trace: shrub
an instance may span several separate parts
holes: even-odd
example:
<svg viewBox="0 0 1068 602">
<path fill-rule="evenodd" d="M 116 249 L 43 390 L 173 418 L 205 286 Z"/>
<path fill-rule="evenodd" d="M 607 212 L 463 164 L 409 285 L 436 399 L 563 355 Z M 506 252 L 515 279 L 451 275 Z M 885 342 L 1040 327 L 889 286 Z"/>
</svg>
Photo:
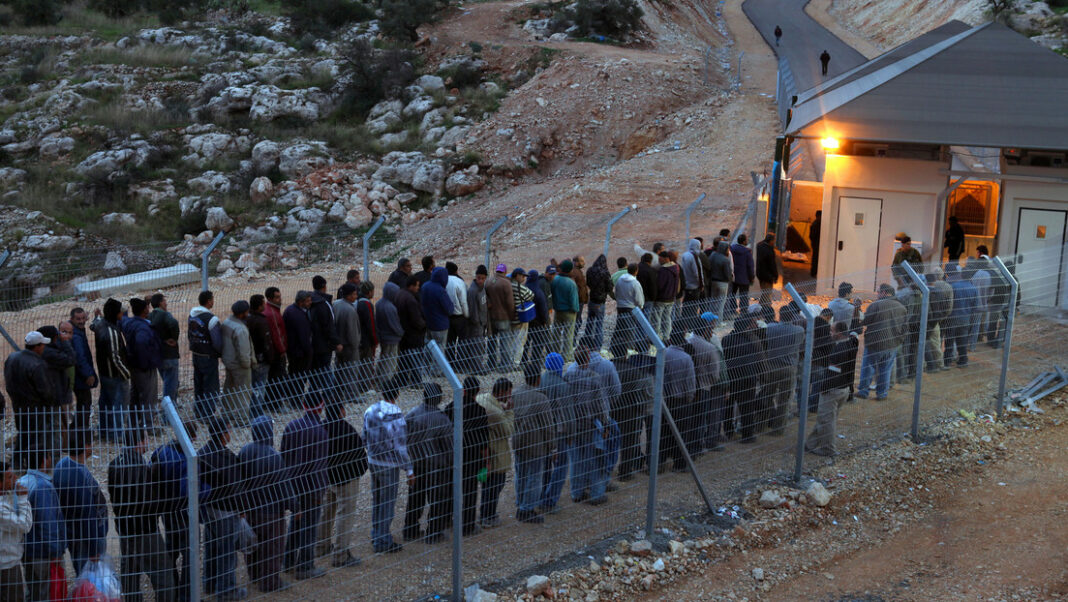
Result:
<svg viewBox="0 0 1068 602">
<path fill-rule="evenodd" d="M 418 27 L 435 20 L 439 6 L 438 0 L 386 0 L 382 5 L 383 17 L 380 21 L 380 28 L 384 34 L 397 40 L 405 40 L 413 42 L 419 40 Z"/>
<path fill-rule="evenodd" d="M 282 8 L 285 14 L 290 17 L 293 30 L 297 33 L 327 34 L 350 23 L 365 21 L 374 18 L 374 13 L 370 7 L 358 0 L 283 0 Z"/>
<path fill-rule="evenodd" d="M 471 61 L 460 61 L 453 65 L 439 71 L 437 74 L 447 81 L 452 87 L 459 88 L 465 88 L 478 85 L 482 79 L 482 74 L 480 69 Z"/>
<path fill-rule="evenodd" d="M 381 100 L 397 97 L 405 87 L 413 81 L 416 73 L 412 64 L 413 55 L 411 51 L 400 49 L 375 49 L 366 39 L 359 39 L 343 49 L 342 55 L 346 63 L 346 72 L 349 82 L 343 93 L 341 113 L 362 116 Z"/>
<path fill-rule="evenodd" d="M 62 19 L 62 3 L 57 0 L 12 0 L 11 7 L 15 17 L 25 26 L 54 25 Z"/>
<path fill-rule="evenodd" d="M 144 8 L 146 3 L 142 0 L 89 0 L 88 5 L 90 9 L 98 11 L 111 18 L 125 17 L 134 13 Z M 172 0 L 171 4 L 182 4 Z"/>
<path fill-rule="evenodd" d="M 621 39 L 634 30 L 640 29 L 643 12 L 636 0 L 579 0 L 573 9 L 572 18 L 581 35 L 593 37 L 598 35 L 616 39 Z"/>
</svg>

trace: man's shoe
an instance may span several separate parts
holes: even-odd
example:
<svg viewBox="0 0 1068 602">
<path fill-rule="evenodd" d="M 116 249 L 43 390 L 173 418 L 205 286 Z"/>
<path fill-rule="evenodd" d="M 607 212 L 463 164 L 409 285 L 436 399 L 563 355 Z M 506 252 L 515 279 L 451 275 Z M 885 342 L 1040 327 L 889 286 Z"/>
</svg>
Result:
<svg viewBox="0 0 1068 602">
<path fill-rule="evenodd" d="M 263 586 L 259 588 L 261 592 L 268 593 L 282 591 L 289 589 L 292 585 L 287 581 L 279 579 L 275 584 L 271 585 Z"/>
<path fill-rule="evenodd" d="M 411 542 L 420 540 L 424 537 L 423 533 L 419 531 L 410 531 L 406 530 L 403 532 L 403 536 L 406 542 Z"/>
<path fill-rule="evenodd" d="M 400 552 L 403 548 L 403 546 L 394 542 L 392 542 L 386 546 L 380 547 L 375 548 L 375 553 L 380 554 L 390 554 Z"/>
<path fill-rule="evenodd" d="M 532 512 L 517 513 L 517 520 L 520 522 L 532 524 L 539 524 L 544 523 L 544 518 L 535 512 L 531 511 Z"/>
<path fill-rule="evenodd" d="M 500 518 L 495 516 L 490 518 L 485 518 L 480 521 L 480 526 L 486 529 L 490 529 L 498 527 L 501 523 Z"/>
<path fill-rule="evenodd" d="M 581 503 L 587 500 L 589 496 L 588 495 L 588 494 L 584 492 L 583 494 L 576 498 L 577 497 L 572 497 L 572 501 L 575 503 Z"/>
<path fill-rule="evenodd" d="M 362 563 L 360 558 L 352 556 L 351 552 L 344 555 L 345 556 L 334 558 L 330 566 L 337 568 L 344 568 L 358 566 Z"/>
<path fill-rule="evenodd" d="M 216 599 L 222 601 L 234 601 L 243 600 L 248 597 L 248 591 L 244 588 L 234 588 L 216 596 Z"/>
<path fill-rule="evenodd" d="M 607 497 L 603 496 L 602 497 L 591 499 L 587 503 L 592 506 L 599 506 L 608 502 Z"/>
<path fill-rule="evenodd" d="M 299 571 L 295 573 L 296 580 L 304 580 L 316 578 L 323 576 L 326 572 L 324 570 L 317 567 L 314 567 L 310 569 L 305 571 Z"/>
<path fill-rule="evenodd" d="M 469 528 L 463 529 L 462 534 L 463 537 L 468 537 L 477 535 L 481 533 L 481 529 L 477 524 Z"/>
<path fill-rule="evenodd" d="M 854 395 L 855 398 L 862 399 L 867 399 L 869 398 L 869 394 L 865 392 L 856 392 Z"/>
<path fill-rule="evenodd" d="M 626 473 L 628 474 L 622 474 L 617 476 L 617 481 L 623 482 L 627 482 L 633 479 L 635 474 L 631 473 Z"/>
<path fill-rule="evenodd" d="M 606 484 L 606 492 L 615 492 L 619 490 L 619 486 L 615 483 L 610 481 Z"/>
</svg>

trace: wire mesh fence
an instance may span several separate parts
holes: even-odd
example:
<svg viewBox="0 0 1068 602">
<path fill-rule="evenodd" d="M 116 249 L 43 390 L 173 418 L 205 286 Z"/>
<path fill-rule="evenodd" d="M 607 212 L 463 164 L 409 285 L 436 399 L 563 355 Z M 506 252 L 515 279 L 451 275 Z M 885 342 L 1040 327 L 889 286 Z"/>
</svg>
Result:
<svg viewBox="0 0 1068 602">
<path fill-rule="evenodd" d="M 756 278 L 738 247 L 732 253 L 711 241 L 720 251 L 653 254 L 621 248 L 622 264 L 611 267 L 598 250 L 589 266 L 561 260 L 534 274 L 491 264 L 484 274 L 446 268 L 379 270 L 350 283 L 344 267 L 326 271 L 312 283 L 285 278 L 220 287 L 211 300 L 194 285 L 168 290 L 163 299 L 107 301 L 97 317 L 93 307 L 25 341 L 28 349 L 8 356 L 4 379 L 14 407 L 4 427 L 29 497 L 13 486 L 4 493 L 10 516 L 33 515 L 20 566 L 32 599 L 46 599 L 48 587 L 109 586 L 153 599 L 349 596 L 365 599 L 411 599 L 453 592 L 457 585 L 501 583 L 612 535 L 641 529 L 646 537 L 664 513 L 714 502 L 759 476 L 799 477 L 804 466 L 900 436 L 973 399 L 993 412 L 1008 341 L 1018 332 L 1013 364 L 1027 374 L 1053 361 L 1043 350 L 1060 339 L 1060 328 L 1034 318 L 1014 319 L 1013 269 L 1024 297 L 1055 289 L 1044 263 L 973 259 L 964 264 L 899 266 L 784 287 Z M 72 315 L 73 301 L 3 316 L 7 324 L 52 323 Z"/>
</svg>

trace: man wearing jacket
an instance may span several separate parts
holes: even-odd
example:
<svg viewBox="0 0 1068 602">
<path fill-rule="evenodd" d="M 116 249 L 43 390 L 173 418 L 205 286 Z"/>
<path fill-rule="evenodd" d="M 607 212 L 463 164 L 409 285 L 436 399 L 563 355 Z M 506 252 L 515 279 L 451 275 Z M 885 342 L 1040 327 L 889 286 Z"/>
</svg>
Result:
<svg viewBox="0 0 1068 602">
<path fill-rule="evenodd" d="M 13 602 L 25 602 L 25 582 L 20 564 L 24 554 L 24 539 L 33 526 L 33 515 L 26 487 L 17 483 L 16 473 L 8 463 L 0 461 L 0 599 Z"/>
<path fill-rule="evenodd" d="M 171 580 L 177 585 L 176 598 L 179 602 L 187 602 L 190 597 L 190 567 L 191 555 L 188 535 L 189 527 L 187 459 L 178 440 L 174 439 L 154 450 L 151 456 L 151 471 L 156 484 L 156 493 L 155 500 L 161 513 L 167 547 L 167 572 L 172 574 Z M 186 422 L 183 426 L 191 441 L 196 441 L 196 422 Z M 201 482 L 199 499 L 203 501 L 208 493 Z"/>
<path fill-rule="evenodd" d="M 406 288 L 399 290 L 394 299 L 398 316 L 403 332 L 398 349 L 400 358 L 400 379 L 405 386 L 416 384 L 419 380 L 419 371 L 423 364 L 423 349 L 425 345 L 426 331 L 426 324 L 419 301 L 420 281 L 413 276 L 408 279 Z"/>
<path fill-rule="evenodd" d="M 113 443 L 122 442 L 126 422 L 129 393 L 130 370 L 127 361 L 127 351 L 125 339 L 120 328 L 121 312 L 121 302 L 110 298 L 104 304 L 102 316 L 98 315 L 90 327 L 95 335 L 95 344 L 97 356 L 97 366 L 101 380 L 101 393 L 98 401 L 100 438 Z M 12 380 L 8 379 L 9 387 Z"/>
<path fill-rule="evenodd" d="M 583 256 L 576 255 L 571 259 L 573 266 L 571 274 L 571 279 L 575 282 L 579 299 L 579 304 L 576 316 L 575 332 L 577 338 L 581 335 L 583 324 L 583 310 L 589 302 L 589 289 L 586 276 L 582 270 L 585 268 L 585 260 Z"/>
<path fill-rule="evenodd" d="M 566 361 L 571 361 L 574 351 L 574 341 L 576 330 L 576 316 L 580 308 L 580 303 L 577 285 L 571 276 L 574 268 L 571 260 L 564 260 L 560 265 L 560 272 L 552 281 L 552 291 L 555 316 L 553 328 L 555 347 Z"/>
<path fill-rule="evenodd" d="M 701 300 L 704 296 L 705 284 L 705 276 L 701 260 L 704 256 L 699 239 L 689 239 L 687 251 L 679 257 L 679 265 L 683 283 L 683 305 L 681 309 L 681 327 L 683 332 L 691 332 L 697 329 L 698 316 L 702 313 Z"/>
<path fill-rule="evenodd" d="M 496 265 L 494 277 L 485 285 L 489 318 L 492 327 L 489 354 L 489 363 L 493 369 L 504 370 L 510 367 L 512 363 L 511 347 L 511 328 L 512 322 L 515 318 L 515 300 L 510 281 L 506 278 L 507 269 L 504 263 Z"/>
<path fill-rule="evenodd" d="M 467 321 L 470 315 L 467 299 L 467 286 L 462 278 L 458 274 L 458 266 L 451 261 L 446 263 L 446 269 L 448 276 L 446 288 L 449 298 L 452 302 L 453 309 L 449 316 L 448 344 L 450 361 L 457 361 L 457 343 L 466 337 Z"/>
<path fill-rule="evenodd" d="M 575 363 L 568 368 L 564 377 L 569 387 L 570 401 L 575 411 L 575 423 L 572 436 L 574 444 L 571 462 L 570 493 L 573 503 L 587 501 L 593 505 L 599 505 L 608 501 L 605 495 L 607 483 L 603 469 L 606 441 L 610 435 L 606 427 L 608 418 L 606 394 L 600 376 L 591 368 L 590 349 L 581 343 L 575 352 Z"/>
<path fill-rule="evenodd" d="M 83 308 L 74 308 L 70 314 L 70 322 L 73 327 L 73 337 L 71 342 L 75 355 L 74 397 L 76 405 L 73 426 L 76 430 L 88 431 L 92 402 L 92 389 L 98 385 L 98 377 L 94 367 L 93 358 L 86 330 L 88 315 Z"/>
<path fill-rule="evenodd" d="M 107 470 L 107 487 L 114 514 L 121 552 L 120 581 L 125 600 L 138 602 L 142 599 L 140 583 L 142 573 L 149 577 L 157 601 L 172 601 L 176 599 L 173 565 L 168 555 L 167 546 L 159 532 L 158 523 L 163 506 L 159 502 L 158 483 L 152 467 L 143 457 L 148 448 L 144 431 L 130 428 L 126 433 L 126 445 L 109 464 Z"/>
<path fill-rule="evenodd" d="M 399 486 L 399 471 L 402 467 L 407 473 L 410 487 L 414 485 L 414 472 L 407 448 L 407 433 L 404 415 L 396 404 L 397 390 L 394 385 L 388 384 L 382 390 L 383 399 L 369 406 L 364 413 L 364 433 L 372 479 L 372 542 L 375 553 L 395 553 L 403 548 L 393 540 L 390 530 L 394 515 Z"/>
<path fill-rule="evenodd" d="M 222 350 L 222 360 L 226 370 L 221 412 L 223 420 L 235 426 L 244 426 L 248 424 L 252 381 L 252 371 L 256 365 L 250 334 L 245 322 L 251 308 L 247 301 L 240 300 L 232 304 L 231 310 L 232 314 L 222 324 L 223 345 Z"/>
<path fill-rule="evenodd" d="M 161 293 L 154 293 L 150 300 L 152 310 L 148 317 L 150 323 L 161 342 L 161 365 L 159 369 L 159 376 L 162 382 L 163 395 L 177 402 L 179 370 L 179 360 L 178 341 L 180 337 L 180 327 L 178 322 L 168 310 L 168 303 L 166 297 Z"/>
<path fill-rule="evenodd" d="M 249 302 L 250 310 L 246 320 L 246 324 L 252 344 L 254 364 L 251 376 L 251 390 L 252 400 L 250 410 L 251 416 L 258 416 L 266 410 L 267 404 L 266 386 L 269 375 L 270 367 L 275 362 L 275 352 L 270 331 L 271 326 L 265 314 L 266 301 L 263 295 L 256 294 L 251 296 Z"/>
<path fill-rule="evenodd" d="M 943 339 L 953 307 L 953 290 L 951 285 L 945 281 L 943 270 L 937 265 L 924 275 L 930 288 L 928 326 L 925 348 L 926 371 L 931 372 L 944 370 Z"/>
<path fill-rule="evenodd" d="M 442 532 L 450 515 L 451 487 L 450 471 L 453 451 L 452 422 L 439 408 L 442 398 L 441 386 L 433 382 L 424 384 L 423 400 L 422 404 L 410 410 L 404 418 L 406 429 L 406 446 L 413 464 L 414 480 L 409 493 L 405 515 L 403 535 L 407 542 L 422 539 L 427 543 L 435 543 L 443 539 Z M 428 511 L 425 531 L 420 528 L 420 522 L 424 509 Z"/>
<path fill-rule="evenodd" d="M 287 368 L 287 335 L 285 323 L 282 314 L 282 299 L 280 290 L 276 287 L 268 287 L 265 291 L 266 304 L 263 313 L 268 323 L 273 353 L 268 372 L 267 378 L 268 386 L 265 401 L 268 408 L 278 409 L 280 400 L 284 395 L 284 390 L 278 383 L 286 378 Z"/>
<path fill-rule="evenodd" d="M 312 326 L 308 311 L 311 305 L 311 293 L 307 291 L 298 291 L 295 297 L 295 301 L 285 309 L 282 315 L 286 333 L 288 370 L 292 380 L 287 393 L 292 407 L 299 408 L 307 387 L 307 376 L 311 368 L 313 359 Z"/>
<path fill-rule="evenodd" d="M 650 323 L 654 329 L 663 341 L 668 341 L 672 331 L 673 308 L 681 289 L 680 271 L 679 266 L 675 263 L 676 255 L 673 251 L 660 251 L 659 260 L 660 266 L 657 271 L 657 290 Z"/>
<path fill-rule="evenodd" d="M 49 325 L 43 326 L 37 330 L 50 340 L 42 354 L 49 371 L 49 379 L 56 391 L 57 406 L 49 416 L 49 428 L 45 430 L 50 436 L 54 457 L 59 457 L 67 450 L 67 414 L 72 404 L 72 394 L 71 381 L 76 360 L 71 341 L 73 337 L 73 326 L 68 322 L 63 322 L 59 328 Z"/>
<path fill-rule="evenodd" d="M 901 344 L 906 332 L 906 308 L 895 297 L 895 291 L 891 285 L 884 283 L 879 285 L 878 294 L 879 298 L 868 307 L 863 322 L 865 342 L 860 377 L 856 396 L 863 399 L 868 398 L 870 385 L 873 377 L 876 381 L 876 400 L 884 400 L 888 394 L 891 374 L 897 349 Z"/>
<path fill-rule="evenodd" d="M 222 347 L 222 340 L 220 320 L 210 312 L 214 305 L 214 297 L 212 291 L 202 291 L 198 297 L 198 305 L 190 311 L 187 327 L 187 332 L 194 373 L 195 416 L 200 419 L 214 414 L 216 401 L 220 388 L 218 363 Z"/>
<path fill-rule="evenodd" d="M 962 368 L 968 366 L 968 351 L 971 322 L 978 305 L 978 294 L 977 289 L 971 281 L 974 272 L 961 270 L 959 265 L 947 264 L 948 278 L 953 291 L 952 309 L 947 320 L 948 324 L 945 338 L 944 367 L 949 368 L 956 359 L 957 366 Z"/>
<path fill-rule="evenodd" d="M 284 430 L 280 449 L 287 468 L 290 472 L 294 489 L 297 493 L 296 508 L 291 520 L 285 558 L 285 569 L 294 571 L 298 580 L 321 577 L 325 571 L 314 566 L 314 551 L 318 526 L 322 509 L 323 496 L 326 489 L 329 452 L 328 434 L 320 417 L 323 407 L 320 399 L 307 395 L 304 399 L 305 414 L 290 422 Z"/>
<path fill-rule="evenodd" d="M 75 573 L 80 573 L 85 563 L 92 558 L 102 555 L 106 550 L 108 523 L 107 502 L 104 497 L 99 484 L 86 466 L 86 459 L 91 453 L 91 439 L 82 431 L 74 430 L 69 437 L 70 453 L 58 462 L 53 473 L 52 482 L 57 494 L 65 520 L 68 537 L 68 547 Z"/>
<path fill-rule="evenodd" d="M 361 340 L 359 350 L 360 366 L 359 371 L 358 392 L 363 393 L 371 388 L 374 374 L 375 353 L 379 345 L 379 339 L 376 322 L 374 299 L 375 286 L 370 281 L 363 281 L 359 287 L 356 309 L 360 324 Z"/>
<path fill-rule="evenodd" d="M 614 295 L 613 282 L 609 273 L 606 256 L 602 254 L 597 257 L 586 276 L 589 294 L 587 313 L 588 322 L 586 329 L 587 335 L 590 339 L 595 350 L 600 350 L 604 342 L 604 327 L 605 305 L 609 296 Z"/>
<path fill-rule="evenodd" d="M 312 338 L 313 358 L 311 368 L 319 372 L 324 371 L 329 368 L 334 353 L 342 350 L 340 341 L 335 325 L 335 317 L 332 304 L 333 299 L 326 291 L 326 279 L 320 275 L 316 275 L 312 280 L 313 289 L 310 307 L 308 313 L 312 326 Z M 322 373 L 315 375 L 320 378 L 326 378 Z"/>
<path fill-rule="evenodd" d="M 770 407 L 765 409 L 768 417 L 768 426 L 773 430 L 772 434 L 777 435 L 782 433 L 786 417 L 793 407 L 792 399 L 797 381 L 798 370 L 805 334 L 805 329 L 782 317 L 790 317 L 789 305 L 780 308 L 779 321 L 768 320 L 766 328 L 766 350 L 770 372 L 766 375 L 765 384 L 770 392 L 764 396 Z"/>
<path fill-rule="evenodd" d="M 541 499 L 543 475 L 555 450 L 557 439 L 557 427 L 554 413 L 547 397 L 540 389 L 541 373 L 536 365 L 525 365 L 524 370 L 524 383 L 515 389 L 512 397 L 514 421 L 514 430 L 512 445 L 515 457 L 516 518 L 521 522 L 542 523 L 545 519 L 536 512 Z"/>
<path fill-rule="evenodd" d="M 446 269 L 441 267 L 434 267 L 429 280 L 421 289 L 420 297 L 422 313 L 425 319 L 429 336 L 444 351 L 446 346 L 450 324 L 450 319 L 455 307 L 447 290 L 449 283 L 449 277 Z"/>
<path fill-rule="evenodd" d="M 653 305 L 656 299 L 657 285 L 657 269 L 654 265 L 654 257 L 651 253 L 646 253 L 641 256 L 639 261 L 637 274 L 635 276 L 641 286 L 645 303 L 641 309 L 644 311 L 647 317 L 651 317 Z"/>
<path fill-rule="evenodd" d="M 575 454 L 575 411 L 574 402 L 570 394 L 570 384 L 565 380 L 563 371 L 564 359 L 561 354 L 554 352 L 548 354 L 545 359 L 543 372 L 540 379 L 540 390 L 545 393 L 552 413 L 555 426 L 555 452 L 547 462 L 542 480 L 543 488 L 539 500 L 538 510 L 545 514 L 553 514 L 558 511 L 556 507 L 567 475 L 571 457 Z"/>
<path fill-rule="evenodd" d="M 289 472 L 281 455 L 274 447 L 273 421 L 269 416 L 261 415 L 253 419 L 250 429 L 253 440 L 242 448 L 238 456 L 241 478 L 245 486 L 249 503 L 247 519 L 258 540 L 252 552 L 245 556 L 250 581 L 263 593 L 285 589 L 289 585 L 281 577 L 286 534 L 285 511 L 292 509 L 296 513 L 295 494 Z"/>
<path fill-rule="evenodd" d="M 778 265 L 774 243 L 775 239 L 774 233 L 769 232 L 761 242 L 757 244 L 756 250 L 755 273 L 761 289 L 760 300 L 760 305 L 768 305 L 771 301 L 773 288 L 779 277 Z"/>
<path fill-rule="evenodd" d="M 461 353 L 462 365 L 468 373 L 477 374 L 484 373 L 486 361 L 486 346 L 489 327 L 488 299 L 486 288 L 488 273 L 486 266 L 480 264 L 476 269 L 476 274 L 467 290 L 467 296 L 468 318 L 466 328 L 466 345 Z"/>
<path fill-rule="evenodd" d="M 641 311 L 645 304 L 644 291 L 636 277 L 640 266 L 636 263 L 632 263 L 627 266 L 625 273 L 617 281 L 615 287 L 615 294 L 617 306 L 617 318 L 609 349 L 613 357 L 625 357 L 628 350 L 643 351 L 647 345 L 641 345 L 646 340 L 634 315 L 633 311 Z"/>
<path fill-rule="evenodd" d="M 29 470 L 17 483 L 27 490 L 33 516 L 32 527 L 26 535 L 22 561 L 24 574 L 28 585 L 29 600 L 33 602 L 50 600 L 49 589 L 52 564 L 57 564 L 60 573 L 63 573 L 62 561 L 68 542 L 65 520 L 57 493 L 51 481 L 52 461 L 52 451 L 48 449 L 36 449 L 29 452 Z"/>
<path fill-rule="evenodd" d="M 126 339 L 131 377 L 130 402 L 130 423 L 132 427 L 153 429 L 155 408 L 157 403 L 158 379 L 158 370 L 162 363 L 161 346 L 159 338 L 148 320 L 149 305 L 143 298 L 130 298 L 131 312 L 133 316 L 122 323 L 123 333 Z"/>
<path fill-rule="evenodd" d="M 218 600 L 241 600 L 247 596 L 247 590 L 236 585 L 236 570 L 238 539 L 238 522 L 247 509 L 245 482 L 241 480 L 237 456 L 227 447 L 231 436 L 228 424 L 218 417 L 212 416 L 206 419 L 209 431 L 209 442 L 198 451 L 200 478 L 207 490 L 201 508 L 201 513 L 205 517 L 204 542 L 205 555 L 204 566 L 204 591 L 209 595 L 214 594 Z"/>
<path fill-rule="evenodd" d="M 817 416 L 817 423 L 807 440 L 805 447 L 808 452 L 823 456 L 833 456 L 836 452 L 836 423 L 838 411 L 848 398 L 853 381 L 858 342 L 855 334 L 849 332 L 847 323 L 839 322 L 833 325 L 832 334 L 834 341 L 827 368 L 827 377 L 821 380 Z"/>
<path fill-rule="evenodd" d="M 359 317 L 356 310 L 357 288 L 353 285 L 347 283 L 340 288 L 343 295 L 334 301 L 333 308 L 338 339 L 342 349 L 336 353 L 335 364 L 339 372 L 342 385 L 352 392 L 356 391 L 356 370 L 362 337 Z"/>
<path fill-rule="evenodd" d="M 393 380 L 397 372 L 399 356 L 399 344 L 404 334 L 404 330 L 399 317 L 395 300 L 401 289 L 398 285 L 391 281 L 383 286 L 381 299 L 375 304 L 375 324 L 381 349 L 377 367 L 377 378 L 379 387 Z"/>
<path fill-rule="evenodd" d="M 527 279 L 525 286 L 532 292 L 535 309 L 535 317 L 528 325 L 528 343 L 525 348 L 522 360 L 523 364 L 540 368 L 545 356 L 551 349 L 551 327 L 550 308 L 542 285 L 544 278 L 535 270 L 530 270 L 527 274 Z"/>
<path fill-rule="evenodd" d="M 749 289 L 756 276 L 754 259 L 751 251 L 748 247 L 748 239 L 745 233 L 738 235 L 737 242 L 729 247 L 733 261 L 733 275 L 734 279 L 731 288 L 732 301 L 730 307 L 730 313 L 734 315 L 745 311 L 749 303 Z"/>
<path fill-rule="evenodd" d="M 333 399 L 325 407 L 326 418 L 325 427 L 328 437 L 329 455 L 327 475 L 329 485 L 326 490 L 322 516 L 318 530 L 317 556 L 324 556 L 328 553 L 332 553 L 331 567 L 338 568 L 357 566 L 362 561 L 352 554 L 353 529 L 357 510 L 356 503 L 359 491 L 359 480 L 367 470 L 367 460 L 364 442 L 356 428 L 345 420 L 346 411 L 343 400 Z"/>
<path fill-rule="evenodd" d="M 528 304 L 534 303 L 534 294 L 525 284 L 527 276 L 525 271 L 518 267 L 512 270 L 510 281 L 514 305 L 516 312 L 510 325 L 511 343 L 511 355 L 509 359 L 509 366 L 521 363 L 529 333 L 529 322 L 525 322 L 520 319 L 519 310 Z"/>
<path fill-rule="evenodd" d="M 715 250 L 708 256 L 711 269 L 709 276 L 709 294 L 712 300 L 710 306 L 712 313 L 719 317 L 723 316 L 733 278 L 732 260 L 729 256 L 729 243 L 725 241 L 720 241 L 715 244 Z"/>
<path fill-rule="evenodd" d="M 42 357 L 45 346 L 50 340 L 37 331 L 30 331 L 25 338 L 25 348 L 7 357 L 4 364 L 5 385 L 13 407 L 18 431 L 18 449 L 20 454 L 27 454 L 43 448 L 51 447 L 52 437 L 52 416 L 56 413 L 57 403 L 55 386 L 50 377 L 48 366 Z"/>
</svg>

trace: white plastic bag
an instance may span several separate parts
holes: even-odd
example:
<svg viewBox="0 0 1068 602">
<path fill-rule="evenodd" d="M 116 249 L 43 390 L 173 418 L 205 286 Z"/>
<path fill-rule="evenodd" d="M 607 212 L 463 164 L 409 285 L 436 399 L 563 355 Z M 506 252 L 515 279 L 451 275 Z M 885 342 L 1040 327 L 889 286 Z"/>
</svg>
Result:
<svg viewBox="0 0 1068 602">
<path fill-rule="evenodd" d="M 120 583 L 108 557 L 102 557 L 96 560 L 90 560 L 84 566 L 81 573 L 75 581 L 70 597 L 71 602 L 121 602 L 122 594 Z"/>
</svg>

